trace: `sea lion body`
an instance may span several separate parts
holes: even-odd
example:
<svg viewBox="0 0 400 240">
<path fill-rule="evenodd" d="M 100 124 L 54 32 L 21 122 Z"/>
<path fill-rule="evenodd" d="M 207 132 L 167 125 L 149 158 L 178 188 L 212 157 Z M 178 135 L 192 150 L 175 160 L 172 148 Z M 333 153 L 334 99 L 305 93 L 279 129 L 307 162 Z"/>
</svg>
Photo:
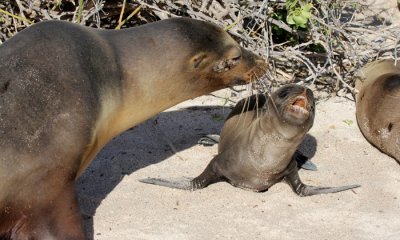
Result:
<svg viewBox="0 0 400 240">
<path fill-rule="evenodd" d="M 395 65 L 395 62 L 391 60 L 380 60 L 366 65 L 358 75 L 358 79 L 356 83 L 356 87 L 359 91 L 356 98 L 356 113 L 358 125 L 361 131 L 367 140 L 381 151 L 394 158 L 400 163 L 400 64 Z"/>
<path fill-rule="evenodd" d="M 277 182 L 281 181 L 290 162 L 298 146 L 303 140 L 306 134 L 313 124 L 314 112 L 310 109 L 312 115 L 301 127 L 284 122 L 275 109 L 280 107 L 273 104 L 280 104 L 268 96 L 259 94 L 253 96 L 238 103 L 227 118 L 221 132 L 221 140 L 218 147 L 218 151 L 224 161 L 218 161 L 217 165 L 222 169 L 226 170 L 223 175 L 227 178 L 232 185 L 256 191 L 265 191 Z M 314 109 L 314 101 L 309 105 Z M 299 92 L 297 94 L 301 95 L 303 93 Z M 313 101 L 311 96 L 309 101 Z"/>
<path fill-rule="evenodd" d="M 241 100 L 234 108 L 228 117 L 222 129 L 218 155 L 213 158 L 202 174 L 190 181 L 179 181 L 159 179 L 144 179 L 139 181 L 147 183 L 182 189 L 193 190 L 200 189 L 221 179 L 225 179 L 234 186 L 259 192 L 265 191 L 276 183 L 285 180 L 299 196 L 306 196 L 323 193 L 330 193 L 342 191 L 356 187 L 357 185 L 329 188 L 308 186 L 302 183 L 298 175 L 296 159 L 296 150 L 313 124 L 315 107 L 312 91 L 307 88 L 297 85 L 291 84 L 280 88 L 270 96 L 260 94 Z"/>
<path fill-rule="evenodd" d="M 36 24 L 24 30 L 0 46 L 0 239 L 85 239 L 83 227 L 73 182 L 84 170 L 103 146 L 112 138 L 123 131 L 182 101 L 231 85 L 250 82 L 255 75 L 261 75 L 267 66 L 263 60 L 242 48 L 225 32 L 213 24 L 184 18 L 175 18 L 124 30 L 99 30 L 60 21 L 49 21 Z"/>
</svg>

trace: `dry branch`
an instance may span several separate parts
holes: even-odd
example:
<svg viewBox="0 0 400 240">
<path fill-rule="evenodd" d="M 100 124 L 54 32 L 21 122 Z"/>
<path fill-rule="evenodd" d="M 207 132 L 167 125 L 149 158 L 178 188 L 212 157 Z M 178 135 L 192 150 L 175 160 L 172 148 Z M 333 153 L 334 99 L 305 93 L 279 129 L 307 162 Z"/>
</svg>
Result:
<svg viewBox="0 0 400 240">
<path fill-rule="evenodd" d="M 189 17 L 215 23 L 225 29 L 245 47 L 265 57 L 271 65 L 271 70 L 267 75 L 268 85 L 295 82 L 325 86 L 327 91 L 338 92 L 342 89 L 353 91 L 353 76 L 355 72 L 368 62 L 376 59 L 389 58 L 397 59 L 400 45 L 400 28 L 366 17 L 357 17 L 366 7 L 347 1 L 321 1 L 313 10 L 313 16 L 306 29 L 301 30 L 295 29 L 276 17 L 276 11 L 284 8 L 285 0 L 253 0 L 249 1 L 237 0 L 157 0 L 115 1 L 85 0 L 80 5 L 78 0 L 54 0 L 50 1 L 30 0 L 16 0 L 14 1 L 0 1 L 0 41 L 3 42 L 33 22 L 38 22 L 42 20 L 58 19 L 70 21 L 78 21 L 87 26 L 107 28 L 129 27 L 167 18 L 181 16 Z M 275 42 L 275 32 L 277 28 L 298 39 L 298 43 L 291 41 Z"/>
</svg>

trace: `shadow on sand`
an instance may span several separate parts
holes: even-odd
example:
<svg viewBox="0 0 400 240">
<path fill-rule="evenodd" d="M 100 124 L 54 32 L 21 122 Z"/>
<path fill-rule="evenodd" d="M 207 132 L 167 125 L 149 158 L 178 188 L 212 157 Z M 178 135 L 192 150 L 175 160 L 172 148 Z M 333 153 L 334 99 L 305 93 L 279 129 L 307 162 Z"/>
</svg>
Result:
<svg viewBox="0 0 400 240">
<path fill-rule="evenodd" d="M 94 216 L 97 208 L 110 192 L 118 185 L 125 175 L 129 175 L 134 172 L 147 166 L 161 162 L 177 152 L 179 152 L 196 145 L 200 137 L 206 134 L 218 134 L 230 109 L 225 107 L 193 107 L 175 111 L 163 112 L 141 124 L 140 125 L 128 130 L 112 140 L 106 146 L 97 156 L 76 183 L 76 187 L 83 216 L 85 220 L 85 225 L 88 239 L 93 239 L 93 223 L 92 216 Z"/>
<path fill-rule="evenodd" d="M 76 186 L 81 207 L 82 212 L 85 220 L 85 225 L 88 239 L 94 239 L 93 218 L 97 208 L 110 192 L 118 185 L 125 175 L 129 175 L 134 172 L 147 166 L 161 162 L 177 152 L 179 152 L 196 145 L 201 136 L 208 134 L 219 134 L 225 120 L 231 109 L 224 107 L 192 107 L 179 110 L 167 112 L 163 112 L 141 124 L 123 133 L 114 139 L 98 154 L 96 158 L 77 181 Z M 307 135 L 299 149 L 309 158 L 314 157 L 317 143 L 314 137 Z"/>
</svg>

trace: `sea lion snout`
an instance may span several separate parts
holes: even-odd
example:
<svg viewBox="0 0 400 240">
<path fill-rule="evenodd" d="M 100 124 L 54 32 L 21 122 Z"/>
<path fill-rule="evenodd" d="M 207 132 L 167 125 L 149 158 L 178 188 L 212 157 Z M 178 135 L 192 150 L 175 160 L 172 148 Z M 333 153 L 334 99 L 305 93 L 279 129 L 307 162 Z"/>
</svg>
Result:
<svg viewBox="0 0 400 240">
<path fill-rule="evenodd" d="M 314 113 L 314 109 L 315 103 L 313 94 L 311 90 L 305 87 L 293 84 L 289 84 L 281 88 L 274 94 L 273 99 L 277 107 L 280 111 L 283 118 L 290 124 L 299 125 L 311 123 L 312 124 Z"/>
<path fill-rule="evenodd" d="M 290 105 L 289 106 L 288 110 L 291 115 L 295 118 L 301 120 L 305 120 L 309 117 L 311 108 L 310 103 L 310 101 L 305 97 L 301 95 L 296 97 L 295 97 L 292 104 Z"/>
<path fill-rule="evenodd" d="M 293 107 L 291 109 L 295 112 L 293 113 L 307 115 L 308 117 L 309 111 L 309 104 L 307 98 L 303 96 L 297 96 L 294 100 L 294 101 L 291 106 Z"/>
<path fill-rule="evenodd" d="M 255 80 L 253 79 L 255 78 L 259 78 L 265 74 L 268 68 L 268 65 L 264 58 L 249 51 L 243 48 L 242 49 L 242 53 L 244 61 L 248 66 L 253 66 L 246 74 L 249 81 Z"/>
<path fill-rule="evenodd" d="M 293 107 L 300 108 L 308 112 L 312 110 L 312 107 L 314 99 L 312 91 L 310 89 L 306 88 L 301 95 L 298 96 L 294 98 L 294 100 L 292 104 Z"/>
</svg>

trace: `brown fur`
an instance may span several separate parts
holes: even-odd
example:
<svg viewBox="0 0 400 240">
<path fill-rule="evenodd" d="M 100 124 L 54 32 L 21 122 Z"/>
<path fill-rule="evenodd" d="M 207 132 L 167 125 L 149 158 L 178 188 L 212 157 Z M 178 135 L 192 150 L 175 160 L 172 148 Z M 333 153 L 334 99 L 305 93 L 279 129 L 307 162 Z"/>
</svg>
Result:
<svg viewBox="0 0 400 240">
<path fill-rule="evenodd" d="M 74 187 L 74 180 L 81 174 L 104 145 L 112 138 L 123 131 L 182 101 L 231 85 L 250 82 L 255 74 L 262 74 L 266 66 L 263 60 L 242 48 L 225 32 L 213 24 L 184 18 L 176 18 L 125 30 L 98 30 L 60 21 L 51 21 L 36 24 L 21 32 L 0 47 L 0 239 L 85 239 Z"/>
<path fill-rule="evenodd" d="M 357 122 L 361 131 L 368 141 L 380 150 L 390 156 L 394 158 L 400 163 L 400 74 L 400 67 L 399 62 L 396 67 L 393 60 L 383 60 L 370 63 L 364 67 L 357 77 L 356 87 L 359 91 L 356 101 Z"/>
<path fill-rule="evenodd" d="M 301 196 L 308 196 L 317 194 L 334 193 L 358 187 L 360 185 L 352 185 L 336 187 L 319 187 L 303 184 L 298 174 L 296 158 L 300 153 L 296 151 L 308 131 L 313 126 L 315 111 L 315 103 L 312 91 L 305 87 L 294 84 L 288 84 L 278 89 L 269 96 L 265 94 L 259 94 L 253 95 L 238 102 L 228 117 L 223 127 L 218 148 L 218 154 L 210 162 L 202 173 L 193 179 L 173 180 L 155 178 L 141 179 L 140 182 L 187 190 L 196 190 L 204 188 L 211 184 L 221 180 L 225 180 L 236 187 L 260 192 L 265 191 L 278 182 L 283 180 L 287 182 L 295 193 Z"/>
</svg>

